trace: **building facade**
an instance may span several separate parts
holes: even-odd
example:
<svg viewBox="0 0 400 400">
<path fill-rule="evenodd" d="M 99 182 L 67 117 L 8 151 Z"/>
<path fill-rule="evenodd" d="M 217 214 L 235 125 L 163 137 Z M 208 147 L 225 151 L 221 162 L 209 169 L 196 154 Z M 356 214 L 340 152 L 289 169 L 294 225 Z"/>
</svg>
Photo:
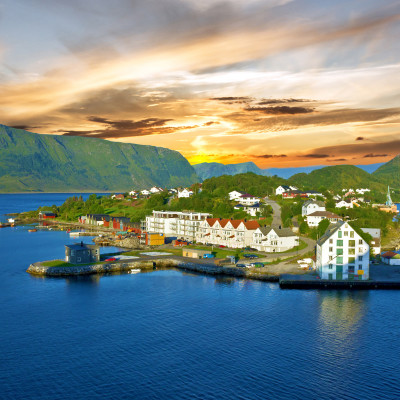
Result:
<svg viewBox="0 0 400 400">
<path fill-rule="evenodd" d="M 196 238 L 197 243 L 211 244 L 220 246 L 224 246 L 232 248 L 243 248 L 251 245 L 253 238 L 253 232 L 260 227 L 257 221 L 238 220 L 215 218 L 206 218 L 200 225 Z"/>
<path fill-rule="evenodd" d="M 308 215 L 307 215 L 306 219 L 308 226 L 313 227 L 317 227 L 320 222 L 325 219 L 328 219 L 331 223 L 335 223 L 341 220 L 341 217 L 331 212 L 325 211 L 316 211 L 312 213 Z"/>
<path fill-rule="evenodd" d="M 326 211 L 325 205 L 322 201 L 306 200 L 302 206 L 302 216 L 306 216 L 313 213 L 313 212 L 320 211 Z"/>
<path fill-rule="evenodd" d="M 196 234 L 200 226 L 201 222 L 212 215 L 208 213 L 190 212 L 158 211 L 153 211 L 153 215 L 147 216 L 143 226 L 145 231 L 152 233 L 161 233 L 165 236 L 174 236 L 192 241 L 195 240 Z"/>
<path fill-rule="evenodd" d="M 100 253 L 99 246 L 90 244 L 85 244 L 82 242 L 79 244 L 65 245 L 65 261 L 74 264 L 86 264 L 100 261 Z"/>
<path fill-rule="evenodd" d="M 324 235 L 317 241 L 316 250 L 316 267 L 320 278 L 330 280 L 369 280 L 369 244 L 346 222 L 340 221 L 330 227 Z"/>
<path fill-rule="evenodd" d="M 282 228 L 279 226 L 270 227 L 264 226 L 266 227 L 261 227 L 254 231 L 253 236 L 253 240 L 251 246 L 261 251 L 268 252 L 282 252 L 293 248 L 294 247 L 299 245 L 299 237 L 289 228 Z"/>
</svg>

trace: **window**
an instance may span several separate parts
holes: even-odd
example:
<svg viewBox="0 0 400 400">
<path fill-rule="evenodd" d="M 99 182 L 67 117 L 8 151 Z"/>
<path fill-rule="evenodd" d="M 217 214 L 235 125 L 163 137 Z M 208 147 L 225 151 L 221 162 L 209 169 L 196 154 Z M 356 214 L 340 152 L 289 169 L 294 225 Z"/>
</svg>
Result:
<svg viewBox="0 0 400 400">
<path fill-rule="evenodd" d="M 336 252 L 337 255 L 343 255 L 343 249 L 337 249 Z"/>
<path fill-rule="evenodd" d="M 338 238 L 342 238 L 342 231 L 338 231 Z"/>
<path fill-rule="evenodd" d="M 328 279 L 331 280 L 333 279 L 333 274 L 329 273 L 331 274 L 328 274 Z"/>
<path fill-rule="evenodd" d="M 363 252 L 363 248 L 361 246 L 358 250 L 359 253 L 362 253 Z"/>
<path fill-rule="evenodd" d="M 332 244 L 333 244 L 333 239 L 329 239 L 329 243 Z"/>
<path fill-rule="evenodd" d="M 351 255 L 355 255 L 355 249 L 353 248 L 349 248 L 348 250 L 348 254 Z"/>
<path fill-rule="evenodd" d="M 359 239 L 359 245 L 362 245 L 363 244 L 363 240 L 361 239 Z"/>
<path fill-rule="evenodd" d="M 329 247 L 329 252 L 333 252 L 333 248 L 331 247 Z"/>
<path fill-rule="evenodd" d="M 343 258 L 342 256 L 338 256 L 336 259 L 336 264 L 339 265 L 337 264 L 342 265 L 343 263 Z"/>
<path fill-rule="evenodd" d="M 344 236 L 348 236 L 348 231 L 344 231 Z"/>
<path fill-rule="evenodd" d="M 333 268 L 333 264 L 329 264 L 328 269 L 332 269 Z"/>
<path fill-rule="evenodd" d="M 348 269 L 348 273 L 354 273 L 354 266 L 349 266 Z"/>
<path fill-rule="evenodd" d="M 348 264 L 354 264 L 355 262 L 355 257 L 349 257 L 348 260 Z"/>
<path fill-rule="evenodd" d="M 359 264 L 358 266 L 358 270 L 362 270 L 363 268 L 362 264 Z"/>
<path fill-rule="evenodd" d="M 363 256 L 359 256 L 358 259 L 358 261 L 363 261 Z"/>
<path fill-rule="evenodd" d="M 350 238 L 354 238 L 354 231 L 350 231 Z"/>
<path fill-rule="evenodd" d="M 337 240 L 337 246 L 342 247 L 343 247 L 343 240 Z"/>
<path fill-rule="evenodd" d="M 349 240 L 349 247 L 355 247 L 355 240 Z"/>
</svg>

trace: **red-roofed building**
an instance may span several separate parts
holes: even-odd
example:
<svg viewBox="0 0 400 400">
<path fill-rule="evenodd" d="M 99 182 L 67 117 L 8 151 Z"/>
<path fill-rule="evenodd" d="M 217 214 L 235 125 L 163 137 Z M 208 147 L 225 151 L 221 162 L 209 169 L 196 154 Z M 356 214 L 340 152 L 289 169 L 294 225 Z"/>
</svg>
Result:
<svg viewBox="0 0 400 400">
<path fill-rule="evenodd" d="M 251 245 L 253 233 L 259 226 L 257 221 L 209 218 L 201 222 L 198 233 L 196 235 L 196 241 L 199 243 L 209 243 L 215 245 L 220 245 L 232 248 L 242 248 Z"/>
<path fill-rule="evenodd" d="M 396 252 L 392 251 L 387 251 L 381 255 L 382 262 L 389 265 L 400 265 L 400 254 Z"/>
</svg>

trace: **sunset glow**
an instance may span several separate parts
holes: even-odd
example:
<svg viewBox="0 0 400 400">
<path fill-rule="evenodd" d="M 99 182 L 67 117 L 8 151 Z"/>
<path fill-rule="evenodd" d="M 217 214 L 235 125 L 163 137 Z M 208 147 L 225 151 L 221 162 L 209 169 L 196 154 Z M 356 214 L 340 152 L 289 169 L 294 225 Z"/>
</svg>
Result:
<svg viewBox="0 0 400 400">
<path fill-rule="evenodd" d="M 383 162 L 400 153 L 400 34 L 400 6 L 398 1 L 390 0 L 380 3 L 373 1 L 238 0 L 220 1 L 169 0 L 61 1 L 42 0 L 38 2 L 0 0 L 0 123 L 39 133 L 95 137 L 109 140 L 161 146 L 178 150 L 193 164 L 204 162 L 234 163 L 252 161 L 262 168 L 312 165 L 363 164 Z"/>
</svg>

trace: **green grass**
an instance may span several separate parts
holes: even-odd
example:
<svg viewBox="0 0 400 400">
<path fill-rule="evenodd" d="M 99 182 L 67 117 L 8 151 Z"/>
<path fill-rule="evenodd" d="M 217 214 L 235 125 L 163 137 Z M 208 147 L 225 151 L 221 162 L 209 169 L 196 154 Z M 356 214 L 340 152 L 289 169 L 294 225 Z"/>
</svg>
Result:
<svg viewBox="0 0 400 400">
<path fill-rule="evenodd" d="M 73 264 L 66 262 L 62 260 L 52 260 L 50 261 L 46 261 L 42 262 L 42 265 L 48 267 L 69 267 L 74 266 Z"/>
<path fill-rule="evenodd" d="M 295 247 L 282 252 L 276 253 L 274 254 L 281 254 L 290 253 L 301 250 L 307 247 L 307 243 L 301 240 L 299 241 L 299 245 Z"/>
</svg>

